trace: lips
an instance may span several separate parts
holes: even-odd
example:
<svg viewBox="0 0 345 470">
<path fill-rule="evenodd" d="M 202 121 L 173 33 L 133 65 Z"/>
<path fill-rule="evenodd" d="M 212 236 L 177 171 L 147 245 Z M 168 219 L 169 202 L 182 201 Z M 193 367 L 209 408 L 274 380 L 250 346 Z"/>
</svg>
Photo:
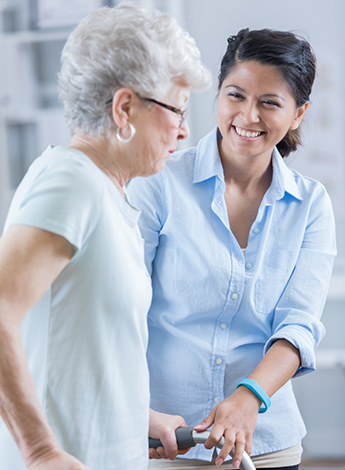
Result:
<svg viewBox="0 0 345 470">
<path fill-rule="evenodd" d="M 253 138 L 259 137 L 259 136 L 263 134 L 263 132 L 261 131 L 254 130 L 242 128 L 237 126 L 233 126 L 234 129 L 237 134 L 242 137 Z"/>
</svg>

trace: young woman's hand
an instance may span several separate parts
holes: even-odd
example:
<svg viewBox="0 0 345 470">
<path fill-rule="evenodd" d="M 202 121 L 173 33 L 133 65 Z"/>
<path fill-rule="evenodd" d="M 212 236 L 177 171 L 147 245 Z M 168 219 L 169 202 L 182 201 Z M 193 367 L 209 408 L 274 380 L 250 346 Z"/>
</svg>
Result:
<svg viewBox="0 0 345 470">
<path fill-rule="evenodd" d="M 216 460 L 216 465 L 221 465 L 232 449 L 235 445 L 235 454 L 233 460 L 234 467 L 238 468 L 241 462 L 244 450 L 250 456 L 252 448 L 252 436 L 254 432 L 256 424 L 258 412 L 261 402 L 248 388 L 241 386 L 235 391 L 233 395 L 223 401 L 213 409 L 207 417 L 197 426 L 193 429 L 200 432 L 206 430 L 213 425 L 213 428 L 204 446 L 208 449 L 214 448 L 221 438 L 224 437 L 225 443 Z"/>
</svg>

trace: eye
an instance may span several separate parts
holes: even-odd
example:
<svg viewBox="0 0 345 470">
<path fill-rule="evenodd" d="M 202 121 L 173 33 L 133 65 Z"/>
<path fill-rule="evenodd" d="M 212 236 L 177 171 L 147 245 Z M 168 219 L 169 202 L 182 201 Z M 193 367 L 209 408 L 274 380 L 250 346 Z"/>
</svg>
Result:
<svg viewBox="0 0 345 470">
<path fill-rule="evenodd" d="M 231 98 L 239 100 L 244 99 L 244 96 L 237 92 L 233 92 L 235 91 L 227 93 L 227 96 L 231 97 Z"/>
<path fill-rule="evenodd" d="M 270 100 L 266 99 L 268 100 L 264 100 L 263 99 L 262 104 L 268 107 L 274 107 L 281 108 L 280 104 L 277 102 Z"/>
</svg>

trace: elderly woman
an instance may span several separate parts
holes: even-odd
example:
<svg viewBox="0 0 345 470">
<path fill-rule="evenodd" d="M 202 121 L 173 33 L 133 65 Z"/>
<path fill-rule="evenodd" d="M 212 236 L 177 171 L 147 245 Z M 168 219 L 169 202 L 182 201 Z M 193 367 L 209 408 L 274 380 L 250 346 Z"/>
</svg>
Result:
<svg viewBox="0 0 345 470">
<path fill-rule="evenodd" d="M 145 356 L 147 341 L 146 315 L 151 301 L 150 279 L 144 266 L 142 241 L 137 227 L 138 211 L 127 200 L 125 186 L 130 178 L 157 173 L 176 148 L 178 140 L 188 136 L 185 108 L 191 88 L 203 88 L 209 84 L 209 72 L 201 65 L 199 52 L 190 36 L 169 16 L 128 5 L 121 5 L 115 8 L 103 8 L 86 17 L 68 39 L 62 54 L 62 66 L 59 80 L 60 92 L 72 138 L 68 146 L 51 146 L 33 163 L 14 196 L 0 244 L 0 405 L 0 452 L 1 468 L 23 470 L 132 469 L 138 470 L 147 468 L 149 405 L 148 373 Z"/>
</svg>

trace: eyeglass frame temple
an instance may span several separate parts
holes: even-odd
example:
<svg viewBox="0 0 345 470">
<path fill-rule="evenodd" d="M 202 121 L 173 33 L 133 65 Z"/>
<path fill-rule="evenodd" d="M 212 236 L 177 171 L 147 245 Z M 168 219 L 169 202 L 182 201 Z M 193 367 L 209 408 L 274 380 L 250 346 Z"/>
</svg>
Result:
<svg viewBox="0 0 345 470">
<path fill-rule="evenodd" d="M 183 110 L 179 109 L 169 105 L 156 100 L 152 98 L 148 98 L 144 97 L 142 99 L 152 102 L 165 108 L 172 111 L 180 116 L 180 120 L 179 127 L 181 128 L 183 125 L 185 121 L 187 116 L 188 110 L 187 108 Z"/>
<path fill-rule="evenodd" d="M 161 102 L 152 98 L 142 97 L 141 98 L 141 99 L 152 102 L 173 112 L 179 115 L 180 117 L 180 122 L 179 127 L 182 127 L 185 121 L 187 116 L 188 110 L 187 108 L 183 110 Z M 113 97 L 105 102 L 105 105 L 110 105 L 108 104 L 112 103 Z"/>
</svg>

